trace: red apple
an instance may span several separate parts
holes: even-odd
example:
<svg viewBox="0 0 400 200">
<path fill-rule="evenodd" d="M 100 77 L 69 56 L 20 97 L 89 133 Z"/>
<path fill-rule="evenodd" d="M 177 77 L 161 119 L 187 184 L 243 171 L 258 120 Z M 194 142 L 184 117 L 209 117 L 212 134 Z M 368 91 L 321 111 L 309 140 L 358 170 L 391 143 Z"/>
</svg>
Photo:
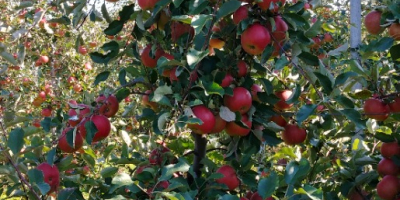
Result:
<svg viewBox="0 0 400 200">
<path fill-rule="evenodd" d="M 240 183 L 239 179 L 237 177 L 235 169 L 232 166 L 228 165 L 224 165 L 220 167 L 216 172 L 217 173 L 223 174 L 223 177 L 218 179 L 216 179 L 216 182 L 220 184 L 225 184 L 228 188 L 231 191 L 238 187 Z"/>
<path fill-rule="evenodd" d="M 284 127 L 285 129 L 282 133 L 282 138 L 286 144 L 290 145 L 294 145 L 299 144 L 304 142 L 307 136 L 307 133 L 305 129 L 301 128 L 294 124 L 288 124 Z"/>
<path fill-rule="evenodd" d="M 64 129 L 58 141 L 58 148 L 62 151 L 67 153 L 71 153 L 75 152 L 80 149 L 83 145 L 83 139 L 79 131 L 79 128 L 76 132 L 75 141 L 74 147 L 70 146 L 70 145 L 67 140 L 67 133 L 72 130 L 74 129 L 70 127 L 65 129 Z"/>
<path fill-rule="evenodd" d="M 400 114 L 400 97 L 396 97 L 393 102 L 389 103 L 390 111 L 391 113 Z"/>
<path fill-rule="evenodd" d="M 375 10 L 373 11 L 372 11 L 365 16 L 364 23 L 365 27 L 369 33 L 373 35 L 377 35 L 383 32 L 384 30 L 384 29 L 380 24 L 382 12 Z"/>
<path fill-rule="evenodd" d="M 326 33 L 325 32 L 323 41 L 327 43 L 333 42 L 333 38 L 331 34 L 330 33 Z"/>
<path fill-rule="evenodd" d="M 155 150 L 152 150 L 149 156 L 149 160 L 150 164 L 155 165 L 161 165 L 164 157 L 163 154 L 170 151 L 167 147 L 162 146 L 162 147 L 154 149 Z"/>
<path fill-rule="evenodd" d="M 242 118 L 241 121 L 249 128 L 244 128 L 235 123 L 234 121 L 230 122 L 227 123 L 225 129 L 226 133 L 231 136 L 245 136 L 249 134 L 251 130 L 252 125 L 252 121 L 250 121 L 248 115 L 246 114 L 242 114 Z"/>
<path fill-rule="evenodd" d="M 215 115 L 215 125 L 210 133 L 218 133 L 222 132 L 225 128 L 227 123 L 225 120 L 220 117 L 219 113 Z"/>
<path fill-rule="evenodd" d="M 400 23 L 392 23 L 390 27 L 389 28 L 389 34 L 394 40 L 399 41 L 400 39 Z"/>
<path fill-rule="evenodd" d="M 220 87 L 227 87 L 231 85 L 234 79 L 232 75 L 228 73 L 227 73 L 222 81 L 220 85 L 222 86 Z"/>
<path fill-rule="evenodd" d="M 275 115 L 271 117 L 270 120 L 274 122 L 278 125 L 282 127 L 285 127 L 287 123 L 287 121 L 281 116 L 283 115 Z"/>
<path fill-rule="evenodd" d="M 267 24 L 267 27 L 270 32 L 271 32 L 272 38 L 275 42 L 278 42 L 283 40 L 286 39 L 286 32 L 288 31 L 288 27 L 287 23 L 283 20 L 281 16 L 280 17 L 279 15 L 274 17 L 275 25 L 274 30 L 273 27 L 272 28 L 271 24 Z"/>
<path fill-rule="evenodd" d="M 255 192 L 250 199 L 251 200 L 274 200 L 274 198 L 273 197 L 269 197 L 265 199 L 262 199 L 262 198 L 259 194 L 258 192 Z"/>
<path fill-rule="evenodd" d="M 245 52 L 251 55 L 260 55 L 264 50 L 269 43 L 270 45 L 270 34 L 267 28 L 257 23 L 251 25 L 242 33 L 241 38 L 241 45 Z"/>
<path fill-rule="evenodd" d="M 137 4 L 143 9 L 141 10 L 150 10 L 154 8 L 156 4 L 159 0 L 137 0 Z"/>
<path fill-rule="evenodd" d="M 155 102 L 149 100 L 149 95 L 153 93 L 154 92 L 150 90 L 146 90 L 148 91 L 145 91 L 145 95 L 142 96 L 142 105 L 147 106 L 145 107 L 150 107 L 151 109 L 156 110 L 158 109 L 158 104 Z"/>
<path fill-rule="evenodd" d="M 107 117 L 106 117 L 102 115 L 94 115 L 89 118 L 87 118 L 83 121 L 82 122 L 79 128 L 82 136 L 84 138 L 86 138 L 86 131 L 85 124 L 88 120 L 92 121 L 97 129 L 97 131 L 94 135 L 92 142 L 96 142 L 105 139 L 110 134 L 111 130 L 111 126 L 110 122 Z"/>
<path fill-rule="evenodd" d="M 391 157 L 396 155 L 400 155 L 400 147 L 397 142 L 391 142 L 389 143 L 382 143 L 380 150 L 382 156 L 386 158 L 391 158 Z"/>
<path fill-rule="evenodd" d="M 237 63 L 238 71 L 238 76 L 239 78 L 244 77 L 247 75 L 248 67 L 247 63 L 245 61 L 241 60 Z"/>
<path fill-rule="evenodd" d="M 45 163 L 41 163 L 41 164 L 37 166 L 37 169 L 43 172 L 44 182 L 46 182 L 50 187 L 50 189 L 47 194 L 49 194 L 55 191 L 56 191 L 59 186 L 60 182 L 60 176 L 58 168 L 54 165 L 51 165 L 46 162 Z"/>
<path fill-rule="evenodd" d="M 275 107 L 279 110 L 285 110 L 290 109 L 293 105 L 294 104 L 289 104 L 285 102 L 291 97 L 292 93 L 292 91 L 290 90 L 283 90 L 275 93 L 275 94 L 280 100 L 275 105 Z"/>
<path fill-rule="evenodd" d="M 176 42 L 180 37 L 186 33 L 188 33 L 190 38 L 192 38 L 194 35 L 194 28 L 192 27 L 188 24 L 184 24 L 176 21 L 172 21 L 171 24 L 171 40 L 174 42 Z"/>
<path fill-rule="evenodd" d="M 286 2 L 286 0 L 259 0 L 261 1 L 257 2 L 258 6 L 263 10 L 265 11 L 269 9 L 270 9 L 272 3 L 273 8 L 272 11 L 274 12 L 278 12 L 279 8 L 279 3 L 282 8 Z"/>
<path fill-rule="evenodd" d="M 385 103 L 378 99 L 371 98 L 371 99 L 366 100 L 363 107 L 365 115 L 369 118 L 375 119 L 375 120 L 379 121 L 383 121 L 389 117 L 390 107 Z"/>
<path fill-rule="evenodd" d="M 190 128 L 194 133 L 201 134 L 206 134 L 210 133 L 213 129 L 215 125 L 216 121 L 214 116 L 213 114 L 206 106 L 202 105 L 200 105 L 192 107 L 192 109 L 194 116 L 202 121 L 202 124 L 194 124 L 196 123 L 191 124 L 187 124 L 188 128 Z"/>
<path fill-rule="evenodd" d="M 389 175 L 384 176 L 382 179 L 377 185 L 377 192 L 379 197 L 385 200 L 393 200 L 398 193 L 399 189 L 398 191 L 399 183 L 397 177 Z"/>
<path fill-rule="evenodd" d="M 179 80 L 176 74 L 177 68 L 179 67 L 174 67 L 174 68 L 170 70 L 169 77 L 171 82 L 178 81 Z"/>
<path fill-rule="evenodd" d="M 242 114 L 247 113 L 250 109 L 252 105 L 252 98 L 251 94 L 246 88 L 242 87 L 237 87 L 233 89 L 233 96 L 225 95 L 224 94 L 223 102 L 224 100 L 224 105 L 229 108 L 232 112 L 239 112 Z"/>
<path fill-rule="evenodd" d="M 149 44 L 143 49 L 142 55 L 141 53 L 141 58 L 143 65 L 150 68 L 154 68 L 157 66 L 157 62 L 160 57 L 164 55 L 164 51 L 160 48 L 157 48 L 155 53 L 154 58 L 150 56 L 151 48 L 152 50 L 152 46 L 153 45 Z"/>
<path fill-rule="evenodd" d="M 99 110 L 99 113 L 109 118 L 112 117 L 114 117 L 117 112 L 118 112 L 119 108 L 119 103 L 116 97 L 116 96 L 111 94 L 110 96 L 100 95 L 96 100 L 96 101 L 99 105 L 100 106 L 98 112 Z"/>
<path fill-rule="evenodd" d="M 377 167 L 378 174 L 379 173 L 381 176 L 390 175 L 396 176 L 400 173 L 399 168 L 391 159 L 387 158 L 383 158 L 379 163 Z"/>
<path fill-rule="evenodd" d="M 233 21 L 235 25 L 239 24 L 239 22 L 243 20 L 248 18 L 249 6 L 247 5 L 243 5 L 239 7 L 233 14 Z"/>
<path fill-rule="evenodd" d="M 44 117 L 50 117 L 52 113 L 52 109 L 50 108 L 46 108 L 42 109 L 41 115 Z"/>
<path fill-rule="evenodd" d="M 43 64 L 50 62 L 49 61 L 49 57 L 47 56 L 43 56 L 43 55 L 39 57 L 38 61 Z"/>
<path fill-rule="evenodd" d="M 260 102 L 260 101 L 257 95 L 258 92 L 262 92 L 262 91 L 261 87 L 257 84 L 253 84 L 251 88 L 251 93 L 253 101 L 255 101 Z"/>
</svg>

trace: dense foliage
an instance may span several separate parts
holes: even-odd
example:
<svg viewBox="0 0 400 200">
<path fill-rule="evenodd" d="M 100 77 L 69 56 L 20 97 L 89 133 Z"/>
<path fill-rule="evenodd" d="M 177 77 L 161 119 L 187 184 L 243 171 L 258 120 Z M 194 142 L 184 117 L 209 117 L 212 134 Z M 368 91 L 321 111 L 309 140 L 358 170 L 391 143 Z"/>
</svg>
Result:
<svg viewBox="0 0 400 200">
<path fill-rule="evenodd" d="M 28 1 L 0 1 L 0 85 L 1 127 L 0 152 L 0 198 L 42 199 L 47 198 L 70 199 L 236 199 L 246 200 L 273 199 L 387 199 L 392 200 L 400 197 L 400 131 L 397 127 L 400 116 L 400 67 L 400 2 L 387 0 L 374 4 L 362 2 L 362 42 L 358 48 L 349 48 L 350 29 L 349 6 L 331 1 L 271 0 L 182 0 L 90 1 L 86 0 Z"/>
</svg>

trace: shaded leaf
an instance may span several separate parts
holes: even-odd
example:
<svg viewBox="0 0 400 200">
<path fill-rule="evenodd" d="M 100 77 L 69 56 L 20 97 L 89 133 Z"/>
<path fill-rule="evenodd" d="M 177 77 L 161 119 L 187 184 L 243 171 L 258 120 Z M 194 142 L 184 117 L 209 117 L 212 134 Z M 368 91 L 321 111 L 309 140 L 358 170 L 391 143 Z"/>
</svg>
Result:
<svg viewBox="0 0 400 200">
<path fill-rule="evenodd" d="M 7 145 L 11 150 L 14 153 L 12 154 L 16 154 L 19 153 L 23 146 L 25 142 L 24 141 L 24 130 L 21 128 L 16 128 L 9 133 L 9 137 L 7 143 L 8 143 Z"/>
</svg>

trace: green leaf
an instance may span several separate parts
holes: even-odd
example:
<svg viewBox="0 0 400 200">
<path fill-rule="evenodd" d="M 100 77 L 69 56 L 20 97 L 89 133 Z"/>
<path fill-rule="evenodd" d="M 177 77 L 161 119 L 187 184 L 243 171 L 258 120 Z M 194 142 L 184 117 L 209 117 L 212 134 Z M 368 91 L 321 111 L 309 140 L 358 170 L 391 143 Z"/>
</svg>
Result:
<svg viewBox="0 0 400 200">
<path fill-rule="evenodd" d="M 314 112 L 317 107 L 317 105 L 313 104 L 305 104 L 307 105 L 303 105 L 299 110 L 296 115 L 296 119 L 298 124 L 301 125 L 303 121 L 305 121 L 310 115 L 314 113 Z"/>
<path fill-rule="evenodd" d="M 301 27 L 305 25 L 308 24 L 307 20 L 306 20 L 300 15 L 293 13 L 285 13 L 282 15 L 285 20 L 289 22 L 292 26 L 296 27 L 298 27 L 296 26 Z"/>
<path fill-rule="evenodd" d="M 191 20 L 192 20 L 191 16 L 187 15 L 178 15 L 176 16 L 172 16 L 171 20 L 173 21 L 177 21 L 187 24 L 191 24 Z"/>
<path fill-rule="evenodd" d="M 43 195 L 48 194 L 46 193 L 50 190 L 50 186 L 46 183 L 44 181 L 44 176 L 42 171 L 37 169 L 30 169 L 28 172 L 29 182 L 34 183 L 38 186 L 39 189 L 42 194 Z"/>
<path fill-rule="evenodd" d="M 93 168 L 95 167 L 96 163 L 96 162 L 93 157 L 88 154 L 82 154 L 82 159 Z"/>
<path fill-rule="evenodd" d="M 130 95 L 130 90 L 127 88 L 123 88 L 117 91 L 119 92 L 116 93 L 116 97 L 118 101 L 119 102 L 120 102 Z"/>
<path fill-rule="evenodd" d="M 21 128 L 17 128 L 13 130 L 9 133 L 9 138 L 7 142 L 8 147 L 10 148 L 13 153 L 14 154 L 18 154 L 22 148 L 24 144 L 24 134 L 25 134 L 23 129 Z"/>
<path fill-rule="evenodd" d="M 208 50 L 204 51 L 198 51 L 194 49 L 190 49 L 188 53 L 187 54 L 186 59 L 187 57 L 187 62 L 192 70 L 194 68 L 201 60 L 207 56 L 209 52 Z"/>
<path fill-rule="evenodd" d="M 343 95 L 338 95 L 340 96 L 335 97 L 335 101 L 336 101 L 341 105 L 346 108 L 350 108 L 350 109 L 354 108 L 354 104 L 350 99 Z"/>
<path fill-rule="evenodd" d="M 118 76 L 120 84 L 121 85 L 125 85 L 127 83 L 126 76 L 126 71 L 125 69 L 121 69 Z"/>
<path fill-rule="evenodd" d="M 286 103 L 290 104 L 294 103 L 298 101 L 301 94 L 301 88 L 303 87 L 298 84 L 296 84 L 296 87 L 293 92 L 290 98 L 286 100 Z"/>
<path fill-rule="evenodd" d="M 171 164 L 163 167 L 162 169 L 162 173 L 160 179 L 159 177 L 159 181 L 168 180 L 172 177 L 175 172 L 188 172 L 190 168 L 190 166 L 185 159 L 181 157 L 179 159 L 177 164 Z"/>
<path fill-rule="evenodd" d="M 97 128 L 94 123 L 90 120 L 88 121 L 84 124 L 86 131 L 86 140 L 89 145 L 92 143 L 94 137 L 98 130 L 97 129 Z"/>
<path fill-rule="evenodd" d="M 53 148 L 48 152 L 47 157 L 47 163 L 51 165 L 53 165 L 54 161 L 56 157 L 56 148 Z"/>
<path fill-rule="evenodd" d="M 393 46 L 392 46 L 389 51 L 392 59 L 394 61 L 400 61 L 400 44 L 398 44 Z"/>
<path fill-rule="evenodd" d="M 273 170 L 267 178 L 264 178 L 259 181 L 258 188 L 259 195 L 264 199 L 271 196 L 277 188 L 279 184 L 279 178 L 278 176 Z"/>
<path fill-rule="evenodd" d="M 325 198 L 323 198 L 324 192 L 320 189 L 318 189 L 313 187 L 309 185 L 305 185 L 303 188 L 299 188 L 296 193 L 300 194 L 304 194 L 310 198 L 312 200 L 321 200 Z"/>
<path fill-rule="evenodd" d="M 211 81 L 200 80 L 203 85 L 205 90 L 206 90 L 207 94 L 217 94 L 221 96 L 222 98 L 225 93 L 224 91 L 225 91 L 223 87 L 221 87 L 218 83 Z"/>
<path fill-rule="evenodd" d="M 173 3 L 175 7 L 179 7 L 184 0 L 172 0 Z"/>
<path fill-rule="evenodd" d="M 125 173 L 121 173 L 113 177 L 111 184 L 112 182 L 112 187 L 111 187 L 109 192 L 111 193 L 115 191 L 117 189 L 123 186 L 125 186 L 130 185 L 134 183 L 132 179 L 131 180 L 131 176 Z"/>
<path fill-rule="evenodd" d="M 361 129 L 365 129 L 366 127 L 366 122 L 365 120 L 361 120 L 361 114 L 357 111 L 353 109 L 344 109 L 340 111 L 343 115 L 344 115 L 350 120 L 355 123 L 357 127 Z"/>
<path fill-rule="evenodd" d="M 301 158 L 300 162 L 291 161 L 286 167 L 286 169 L 284 177 L 285 181 L 287 184 L 291 184 L 300 183 L 301 180 L 308 174 L 310 169 L 311 169 L 310 164 L 305 158 Z"/>
<path fill-rule="evenodd" d="M 50 19 L 47 21 L 50 23 L 57 23 L 66 25 L 70 25 L 71 23 L 70 17 L 69 19 L 67 16 L 61 16 L 63 17 Z"/>
<path fill-rule="evenodd" d="M 348 72 L 343 73 L 339 75 L 338 75 L 335 81 L 334 87 L 336 88 L 337 86 L 342 85 L 345 83 L 346 83 L 346 82 L 348 78 L 357 76 L 358 74 L 354 72 L 350 71 Z"/>
<path fill-rule="evenodd" d="M 306 36 L 310 38 L 316 37 L 320 32 L 321 31 L 321 27 L 323 23 L 323 21 L 319 19 L 311 26 L 312 27 L 305 32 L 305 36 Z"/>
<path fill-rule="evenodd" d="M 161 192 L 161 196 L 162 195 L 166 197 L 170 200 L 185 200 L 185 198 L 186 197 L 182 196 L 182 194 L 174 192 Z"/>
<path fill-rule="evenodd" d="M 303 51 L 300 55 L 297 56 L 305 63 L 309 65 L 316 66 L 320 65 L 319 64 L 319 60 L 318 57 L 310 53 L 306 52 Z"/>
<path fill-rule="evenodd" d="M 267 95 L 271 95 L 274 94 L 273 87 L 272 83 L 268 79 L 262 78 L 260 79 L 259 79 L 264 87 L 264 89 Z"/>
<path fill-rule="evenodd" d="M 314 73 L 318 79 L 323 88 L 324 92 L 329 96 L 333 89 L 333 84 L 329 78 L 330 77 L 325 76 L 325 75 L 318 72 L 314 72 Z"/>
<path fill-rule="evenodd" d="M 218 10 L 216 16 L 216 20 L 214 21 L 218 21 L 222 18 L 234 12 L 241 6 L 241 2 L 236 0 L 232 0 L 225 2 Z"/>
<path fill-rule="evenodd" d="M 220 200 L 239 200 L 239 197 L 235 195 L 226 194 L 224 195 L 223 196 L 218 199 Z"/>
<path fill-rule="evenodd" d="M 209 1 L 207 0 L 191 0 L 189 4 L 189 12 L 188 10 L 187 14 L 192 15 L 196 15 L 204 12 L 204 11 L 207 7 L 209 3 Z"/>
<path fill-rule="evenodd" d="M 109 14 L 107 10 L 106 4 L 105 1 L 102 5 L 101 10 L 101 12 L 103 16 L 107 22 L 107 23 L 111 23 L 112 21 L 112 19 Z"/>
<path fill-rule="evenodd" d="M 67 200 L 78 199 L 75 195 L 76 188 L 66 188 L 58 192 L 57 199 L 58 200 Z"/>
<path fill-rule="evenodd" d="M 70 147 L 73 148 L 74 146 L 75 139 L 76 135 L 76 128 L 72 128 L 74 129 L 71 129 L 67 132 L 65 137 L 66 137 L 67 142 Z"/>
<path fill-rule="evenodd" d="M 390 37 L 385 37 L 378 40 L 375 40 L 373 41 L 367 46 L 366 51 L 376 51 L 381 52 L 385 51 L 390 48 L 393 44 L 394 43 L 394 39 Z"/>
<path fill-rule="evenodd" d="M 100 172 L 101 176 L 104 178 L 111 177 L 116 173 L 118 172 L 118 168 L 116 167 L 109 167 L 102 169 Z"/>
<path fill-rule="evenodd" d="M 119 20 L 125 22 L 129 20 L 130 20 L 131 16 L 134 12 L 134 8 L 135 4 L 132 4 L 124 6 L 120 12 L 119 13 Z"/>
<path fill-rule="evenodd" d="M 280 70 L 284 68 L 284 67 L 290 63 L 290 62 L 287 58 L 286 56 L 281 56 L 277 61 L 276 59 L 275 65 L 276 66 L 274 66 L 276 70 Z"/>
<path fill-rule="evenodd" d="M 192 18 L 191 25 L 194 29 L 195 31 L 195 35 L 198 35 L 206 24 L 210 21 L 212 20 L 212 16 L 208 15 L 200 14 L 202 15 L 197 15 Z"/>
<path fill-rule="evenodd" d="M 123 21 L 118 20 L 114 20 L 114 21 L 110 23 L 108 27 L 104 30 L 104 33 L 107 35 L 112 35 L 110 36 L 116 35 L 123 29 L 124 23 Z"/>
<path fill-rule="evenodd" d="M 15 66 L 18 65 L 17 61 L 13 56 L 13 55 L 5 51 L 0 51 L 0 56 L 4 58 L 5 60 L 9 62 L 13 65 Z"/>
<path fill-rule="evenodd" d="M 262 63 L 262 64 L 268 61 L 270 58 L 274 50 L 274 47 L 272 45 L 268 45 L 264 50 L 261 56 L 260 63 Z"/>
<path fill-rule="evenodd" d="M 99 83 L 107 80 L 110 74 L 110 71 L 104 71 L 102 72 L 96 76 L 94 83 L 94 84 L 96 87 Z"/>
</svg>

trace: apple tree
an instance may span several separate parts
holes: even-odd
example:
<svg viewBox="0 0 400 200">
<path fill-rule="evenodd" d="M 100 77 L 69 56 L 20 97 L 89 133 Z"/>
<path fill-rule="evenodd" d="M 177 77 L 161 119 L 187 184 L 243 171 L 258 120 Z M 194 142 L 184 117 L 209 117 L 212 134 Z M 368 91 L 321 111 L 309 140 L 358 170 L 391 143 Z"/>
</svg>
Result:
<svg viewBox="0 0 400 200">
<path fill-rule="evenodd" d="M 400 155 L 398 123 L 400 107 L 399 85 L 400 33 L 400 1 L 382 1 L 378 4 L 350 1 L 361 7 L 362 24 L 350 24 L 350 6 L 335 1 L 267 0 L 184 0 L 89 1 L 85 0 L 29 1 L 18 2 L 0 2 L 0 8 L 4 14 L 0 18 L 1 109 L 0 176 L 2 198 L 45 199 L 239 199 L 243 200 L 278 199 L 397 199 L 400 194 Z M 349 46 L 350 37 L 360 39 L 357 46 Z M 350 33 L 351 26 L 359 28 L 361 34 Z"/>
</svg>

